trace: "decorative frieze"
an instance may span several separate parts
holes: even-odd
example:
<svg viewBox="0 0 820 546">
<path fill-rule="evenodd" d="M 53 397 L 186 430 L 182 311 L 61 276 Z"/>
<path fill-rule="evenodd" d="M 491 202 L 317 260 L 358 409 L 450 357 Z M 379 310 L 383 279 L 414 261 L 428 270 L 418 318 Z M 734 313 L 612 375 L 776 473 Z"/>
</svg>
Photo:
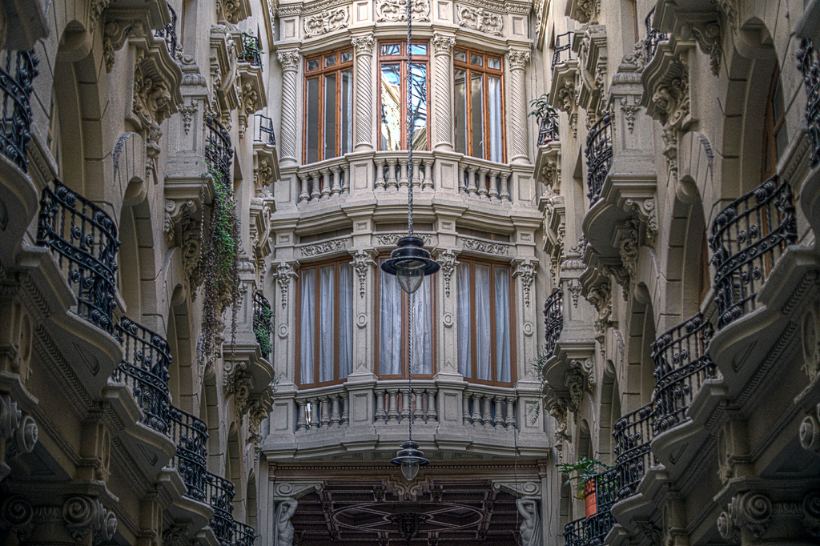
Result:
<svg viewBox="0 0 820 546">
<path fill-rule="evenodd" d="M 376 16 L 378 22 L 401 22 L 406 21 L 407 0 L 378 0 L 376 7 Z M 411 7 L 411 16 L 413 21 L 424 22 L 430 21 L 430 4 L 429 0 L 408 0 L 412 2 Z"/>
<path fill-rule="evenodd" d="M 375 235 L 376 245 L 380 247 L 386 247 L 395 246 L 400 238 L 405 237 L 407 233 L 386 233 Z M 415 232 L 414 236 L 421 238 L 425 245 L 428 246 L 432 244 L 432 234 L 426 233 L 421 233 Z"/>
<path fill-rule="evenodd" d="M 301 257 L 314 257 L 332 253 L 344 250 L 349 243 L 349 238 L 343 238 L 341 239 L 334 239 L 306 245 L 298 247 Z"/>
<path fill-rule="evenodd" d="M 305 37 L 309 38 L 326 34 L 347 27 L 349 22 L 349 13 L 347 7 L 341 7 L 322 12 L 318 14 L 305 17 L 303 26 Z"/>
<path fill-rule="evenodd" d="M 464 28 L 480 32 L 499 36 L 503 35 L 503 15 L 490 11 L 484 8 L 474 7 L 469 5 L 457 4 L 456 8 L 458 25 Z"/>
<path fill-rule="evenodd" d="M 462 248 L 466 250 L 499 256 L 509 256 L 509 243 L 496 242 L 479 239 L 461 237 Z"/>
</svg>

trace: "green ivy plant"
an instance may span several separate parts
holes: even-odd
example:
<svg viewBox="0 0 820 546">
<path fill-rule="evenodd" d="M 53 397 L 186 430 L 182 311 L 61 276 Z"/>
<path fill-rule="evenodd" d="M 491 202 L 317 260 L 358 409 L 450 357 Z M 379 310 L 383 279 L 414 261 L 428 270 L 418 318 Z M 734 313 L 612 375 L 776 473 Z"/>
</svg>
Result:
<svg viewBox="0 0 820 546">
<path fill-rule="evenodd" d="M 261 313 L 261 320 L 254 326 L 254 333 L 263 356 L 267 357 L 271 355 L 272 349 L 270 326 L 273 315 L 272 309 L 268 307 L 263 307 Z"/>
<path fill-rule="evenodd" d="M 594 478 L 598 474 L 611 468 L 608 465 L 594 458 L 581 457 L 574 463 L 564 463 L 555 466 L 561 472 L 568 475 L 568 479 L 565 483 L 569 485 L 576 482 L 576 498 L 583 499 L 584 495 L 585 485 L 589 480 Z"/>
</svg>

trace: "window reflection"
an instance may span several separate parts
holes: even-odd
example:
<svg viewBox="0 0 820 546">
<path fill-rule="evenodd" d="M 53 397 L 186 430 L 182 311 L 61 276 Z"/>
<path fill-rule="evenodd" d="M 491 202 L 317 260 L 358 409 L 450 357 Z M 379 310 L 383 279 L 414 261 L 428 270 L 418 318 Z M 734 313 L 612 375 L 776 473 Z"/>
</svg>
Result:
<svg viewBox="0 0 820 546">
<path fill-rule="evenodd" d="M 395 64 L 381 66 L 381 149 L 391 151 L 400 149 L 401 141 L 401 128 L 402 124 L 401 115 L 402 111 L 401 104 L 401 83 L 400 66 Z"/>
<path fill-rule="evenodd" d="M 347 49 L 337 52 L 324 53 L 312 58 L 306 59 L 305 120 L 304 161 L 310 163 L 332 158 L 350 152 L 352 144 L 352 50 Z"/>
<path fill-rule="evenodd" d="M 414 43 L 408 48 L 406 43 L 390 43 L 379 45 L 380 57 L 380 141 L 379 146 L 381 150 L 394 151 L 405 149 L 408 145 L 408 122 L 411 129 L 410 139 L 414 149 L 427 149 L 428 145 L 428 43 Z M 409 91 L 410 113 L 407 109 Z"/>
<path fill-rule="evenodd" d="M 505 162 L 504 138 L 503 67 L 501 57 L 472 50 L 458 48 L 454 53 L 454 102 L 455 148 L 457 152 L 497 162 Z"/>
</svg>

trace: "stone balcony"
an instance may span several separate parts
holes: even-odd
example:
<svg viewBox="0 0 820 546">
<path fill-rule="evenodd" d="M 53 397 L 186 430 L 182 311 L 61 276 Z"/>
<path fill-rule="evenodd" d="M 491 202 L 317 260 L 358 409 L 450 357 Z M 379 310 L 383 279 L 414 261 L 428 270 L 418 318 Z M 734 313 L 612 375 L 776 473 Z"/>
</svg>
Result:
<svg viewBox="0 0 820 546">
<path fill-rule="evenodd" d="M 572 31 L 556 36 L 551 64 L 552 77 L 549 95 L 551 104 L 556 108 L 565 112 L 570 117 L 570 126 L 575 127 L 577 114 L 578 82 L 580 65 L 576 51 L 573 47 L 575 35 Z"/>
<path fill-rule="evenodd" d="M 289 392 L 282 388 L 275 396 L 271 428 L 277 441 L 263 446 L 269 460 L 299 458 L 338 457 L 392 450 L 406 437 L 409 418 L 413 416 L 413 435 L 423 449 L 436 449 L 481 457 L 488 455 L 511 456 L 515 453 L 513 437 L 518 434 L 517 445 L 520 454 L 539 456 L 547 446 L 543 430 L 538 391 L 524 392 L 513 387 L 502 387 L 456 382 L 421 379 L 412 381 L 412 388 L 406 380 L 384 380 L 346 383 L 317 388 L 305 388 Z"/>
</svg>

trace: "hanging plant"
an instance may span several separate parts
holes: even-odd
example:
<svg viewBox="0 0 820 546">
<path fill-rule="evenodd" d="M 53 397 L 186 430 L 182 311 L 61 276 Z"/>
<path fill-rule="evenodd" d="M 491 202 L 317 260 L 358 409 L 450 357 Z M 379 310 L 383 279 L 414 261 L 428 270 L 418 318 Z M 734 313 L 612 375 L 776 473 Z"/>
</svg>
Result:
<svg viewBox="0 0 820 546">
<path fill-rule="evenodd" d="M 556 110 L 549 101 L 549 95 L 545 93 L 540 96 L 530 101 L 530 105 L 531 109 L 529 113 L 530 116 L 534 116 L 540 123 L 540 121 L 548 118 L 557 117 L 558 114 Z"/>
</svg>

